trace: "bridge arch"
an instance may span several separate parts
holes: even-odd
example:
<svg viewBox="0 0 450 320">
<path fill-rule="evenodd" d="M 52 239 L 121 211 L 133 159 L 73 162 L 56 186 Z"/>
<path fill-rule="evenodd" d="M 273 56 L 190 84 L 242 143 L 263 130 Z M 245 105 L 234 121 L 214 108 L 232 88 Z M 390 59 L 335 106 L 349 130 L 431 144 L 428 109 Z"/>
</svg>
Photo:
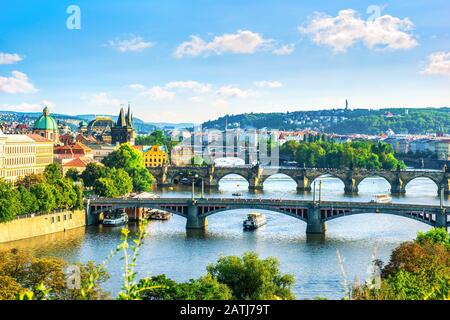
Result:
<svg viewBox="0 0 450 320">
<path fill-rule="evenodd" d="M 383 191 L 387 193 L 391 191 L 392 187 L 391 182 L 388 177 L 382 175 L 377 173 L 378 174 L 369 175 L 361 178 L 357 180 L 357 187 L 359 192 L 360 192 L 370 185 L 370 180 L 372 180 L 372 184 L 372 185 L 377 184 L 377 193 L 378 191 L 382 192 Z M 382 179 L 383 182 L 381 184 L 378 182 L 373 181 L 375 179 Z"/>
<path fill-rule="evenodd" d="M 414 188 L 414 184 L 418 182 L 419 181 L 425 182 L 426 181 L 435 192 L 435 194 L 438 193 L 441 187 L 441 181 L 439 181 L 434 177 L 433 177 L 426 175 L 420 175 L 407 180 L 404 180 L 404 187 L 406 192 L 409 189 Z"/>
<path fill-rule="evenodd" d="M 224 178 L 228 177 L 232 176 L 231 177 L 235 176 L 242 178 L 248 183 L 249 183 L 249 181 L 247 177 L 243 174 L 238 172 L 229 172 L 218 175 L 215 175 L 215 179 L 217 182 L 218 185 Z"/>
<path fill-rule="evenodd" d="M 242 207 L 244 208 L 239 208 L 239 210 L 258 210 L 265 211 L 274 212 L 289 216 L 295 218 L 304 222 L 308 222 L 307 221 L 306 215 L 303 215 L 297 214 L 293 212 L 288 212 L 280 209 L 274 208 L 262 208 L 258 209 L 252 208 L 246 208 Z M 222 209 L 215 210 L 204 214 L 199 215 L 199 218 L 206 218 L 213 215 L 220 213 L 229 211 L 238 210 L 237 208 L 224 208 Z"/>
<path fill-rule="evenodd" d="M 342 187 L 342 191 L 345 191 L 346 187 L 346 182 L 345 178 L 333 173 L 327 173 L 329 172 L 325 173 L 324 173 L 313 176 L 308 177 L 310 186 L 312 189 L 315 181 L 316 183 L 316 188 L 319 188 L 319 181 L 324 181 L 323 183 L 323 187 L 324 187 L 328 184 L 329 184 L 333 183 L 334 182 L 329 181 L 327 183 L 327 180 L 334 180 L 335 184 L 337 182 Z M 337 190 L 334 187 L 333 190 Z"/>
<path fill-rule="evenodd" d="M 93 215 L 97 215 L 103 212 L 111 210 L 128 209 L 144 208 L 147 209 L 156 209 L 164 211 L 186 218 L 186 214 L 183 214 L 182 212 L 166 207 L 162 207 L 158 205 L 154 205 L 150 206 L 146 205 L 142 206 L 126 205 L 113 205 L 115 206 L 110 206 L 101 208 L 94 210 L 90 209 L 89 213 Z"/>
<path fill-rule="evenodd" d="M 267 187 L 266 182 L 275 181 L 278 179 L 282 179 L 289 180 L 290 184 L 291 182 L 292 184 L 293 189 L 296 189 L 297 185 L 297 182 L 294 177 L 291 176 L 285 173 L 274 173 L 274 174 L 263 176 L 262 180 L 262 184 L 266 190 Z"/>
<path fill-rule="evenodd" d="M 384 211 L 379 212 L 373 211 L 371 212 L 367 210 L 362 211 L 352 210 L 351 212 L 343 213 L 338 214 L 327 217 L 323 220 L 326 222 L 330 221 L 349 216 L 358 215 L 373 214 L 397 216 L 418 221 L 430 226 L 435 226 L 435 220 L 436 218 L 434 214 L 428 213 L 419 212 L 408 214 L 401 212 L 382 212 Z"/>
</svg>

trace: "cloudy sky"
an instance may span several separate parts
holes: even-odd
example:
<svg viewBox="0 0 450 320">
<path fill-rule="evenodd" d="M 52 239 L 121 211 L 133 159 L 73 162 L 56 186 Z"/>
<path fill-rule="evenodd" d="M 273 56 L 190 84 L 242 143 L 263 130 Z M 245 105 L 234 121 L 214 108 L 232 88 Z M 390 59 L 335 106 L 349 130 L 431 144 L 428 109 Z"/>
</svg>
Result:
<svg viewBox="0 0 450 320">
<path fill-rule="evenodd" d="M 133 0 L 59 1 L 15 0 L 2 3 L 0 9 L 0 110 L 32 111 L 41 110 L 45 103 L 53 112 L 73 114 L 117 114 L 121 104 L 130 101 L 137 117 L 151 122 L 200 122 L 229 113 L 287 111 L 342 107 L 347 97 L 352 107 L 389 107 L 450 106 L 450 5 L 448 0 L 371 1 L 231 0 L 175 0 L 155 1 Z"/>
</svg>

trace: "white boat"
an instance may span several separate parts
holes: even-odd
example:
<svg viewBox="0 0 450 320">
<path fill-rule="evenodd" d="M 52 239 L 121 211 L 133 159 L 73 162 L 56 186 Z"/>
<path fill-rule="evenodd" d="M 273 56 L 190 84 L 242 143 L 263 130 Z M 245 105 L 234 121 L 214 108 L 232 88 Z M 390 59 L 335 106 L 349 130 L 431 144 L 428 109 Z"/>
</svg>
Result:
<svg viewBox="0 0 450 320">
<path fill-rule="evenodd" d="M 374 195 L 373 199 L 370 201 L 373 203 L 391 203 L 392 201 L 392 197 L 390 195 L 384 194 L 377 194 L 379 195 Z"/>
<path fill-rule="evenodd" d="M 126 224 L 128 221 L 128 215 L 124 212 L 111 212 L 107 213 L 104 219 L 102 224 L 105 226 L 120 226 Z"/>
<path fill-rule="evenodd" d="M 254 230 L 266 224 L 267 222 L 266 217 L 263 215 L 259 213 L 249 213 L 246 220 L 244 220 L 243 224 L 244 230 Z"/>
</svg>

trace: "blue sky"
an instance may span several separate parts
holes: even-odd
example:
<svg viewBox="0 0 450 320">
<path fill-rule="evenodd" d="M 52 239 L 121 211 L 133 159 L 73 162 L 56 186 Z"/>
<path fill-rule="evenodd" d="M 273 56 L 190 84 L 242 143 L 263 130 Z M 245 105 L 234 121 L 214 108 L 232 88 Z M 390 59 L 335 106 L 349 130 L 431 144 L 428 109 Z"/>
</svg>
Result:
<svg viewBox="0 0 450 320">
<path fill-rule="evenodd" d="M 433 107 L 450 106 L 450 6 L 446 0 L 376 2 L 370 1 L 302 1 L 234 0 L 102 1 L 50 1 L 14 0 L 0 5 L 0 108 L 21 111 L 41 111 L 43 103 L 49 105 L 53 112 L 73 114 L 117 114 L 121 104 L 130 101 L 136 116 L 147 121 L 162 122 L 200 122 L 229 113 L 309 110 L 341 107 L 347 97 L 352 107 Z M 70 4 L 80 8 L 80 29 L 69 29 L 66 22 L 74 16 L 66 12 Z"/>
</svg>

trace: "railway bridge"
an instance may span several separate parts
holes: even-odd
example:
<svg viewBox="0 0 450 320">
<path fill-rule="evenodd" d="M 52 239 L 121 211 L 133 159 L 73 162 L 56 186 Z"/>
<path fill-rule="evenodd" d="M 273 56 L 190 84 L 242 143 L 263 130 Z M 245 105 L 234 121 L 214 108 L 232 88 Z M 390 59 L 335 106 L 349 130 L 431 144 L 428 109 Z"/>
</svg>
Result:
<svg viewBox="0 0 450 320">
<path fill-rule="evenodd" d="M 100 213 L 110 210 L 133 208 L 146 208 L 159 209 L 186 218 L 186 229 L 203 229 L 207 227 L 207 218 L 211 215 L 230 210 L 243 209 L 267 210 L 280 213 L 303 221 L 307 223 L 306 233 L 311 234 L 325 234 L 327 221 L 351 215 L 371 213 L 390 214 L 416 220 L 431 226 L 448 228 L 450 224 L 448 207 L 428 205 L 400 204 L 388 203 L 384 204 L 369 202 L 349 202 L 294 200 L 265 199 L 217 198 L 202 198 L 198 199 L 186 198 L 159 198 L 143 199 L 131 198 L 109 199 L 100 198 L 100 199 L 86 201 L 86 213 L 91 224 L 96 222 Z"/>
</svg>

